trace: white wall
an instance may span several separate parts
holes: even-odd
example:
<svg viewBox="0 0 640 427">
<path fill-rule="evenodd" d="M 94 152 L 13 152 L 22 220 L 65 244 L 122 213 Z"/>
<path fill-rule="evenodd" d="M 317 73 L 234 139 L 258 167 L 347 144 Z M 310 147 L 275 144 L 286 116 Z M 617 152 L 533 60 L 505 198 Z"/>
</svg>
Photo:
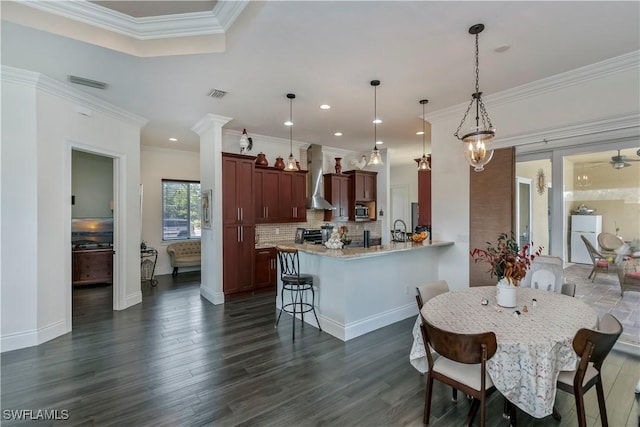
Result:
<svg viewBox="0 0 640 427">
<path fill-rule="evenodd" d="M 189 180 L 200 181 L 200 155 L 196 152 L 174 150 L 145 146 L 141 146 L 140 161 L 140 181 L 143 186 L 142 229 L 142 240 L 146 241 L 148 245 L 158 250 L 158 257 L 155 274 L 170 274 L 172 270 L 166 248 L 171 242 L 163 242 L 162 237 L 162 179 Z M 180 271 L 187 271 L 186 267 Z"/>
<path fill-rule="evenodd" d="M 497 129 L 497 144 L 502 139 L 525 135 L 540 135 L 538 139 L 541 143 L 544 136 L 550 139 L 565 132 L 573 125 L 587 123 L 632 113 L 638 114 L 640 109 L 640 70 L 637 53 L 607 62 L 489 96 L 483 99 L 488 113 Z M 433 178 L 432 207 L 434 239 L 453 240 L 456 244 L 441 255 L 440 268 L 441 278 L 447 280 L 452 288 L 468 286 L 469 242 L 469 174 L 474 173 L 463 159 L 461 143 L 451 135 L 457 127 L 466 107 L 466 103 L 453 108 L 433 113 L 426 118 L 432 125 Z M 594 134 L 594 138 L 607 139 L 607 132 Z"/>
<path fill-rule="evenodd" d="M 2 108 L 2 175 L 2 301 L 2 351 L 38 344 L 71 330 L 71 161 L 73 148 L 115 157 L 118 171 L 114 204 L 116 215 L 114 271 L 114 308 L 123 309 L 141 301 L 139 258 L 139 135 L 143 120 L 75 89 L 39 74 L 7 67 L 2 67 L 2 103 L 12 108 Z M 78 106 L 83 106 L 86 115 L 76 112 Z"/>
<path fill-rule="evenodd" d="M 113 215 L 112 207 L 113 199 L 113 159 L 108 157 L 95 155 L 90 153 L 74 150 L 72 153 L 72 193 L 75 198 L 75 204 L 72 205 L 72 218 L 111 218 Z"/>
</svg>

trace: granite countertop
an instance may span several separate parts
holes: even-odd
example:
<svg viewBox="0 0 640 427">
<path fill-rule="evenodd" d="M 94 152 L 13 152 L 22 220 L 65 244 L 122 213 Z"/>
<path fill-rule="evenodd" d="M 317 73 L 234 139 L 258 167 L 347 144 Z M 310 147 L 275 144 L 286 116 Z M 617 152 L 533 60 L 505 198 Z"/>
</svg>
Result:
<svg viewBox="0 0 640 427">
<path fill-rule="evenodd" d="M 256 248 L 266 248 L 278 246 L 285 248 L 297 249 L 301 252 L 317 255 L 343 259 L 354 259 L 374 256 L 378 256 L 390 253 L 430 248 L 433 247 L 440 247 L 453 245 L 453 242 L 445 241 L 435 241 L 423 243 L 403 242 L 397 242 L 384 245 L 372 246 L 368 248 L 360 247 L 348 247 L 341 249 L 329 249 L 321 245 L 311 244 L 307 243 L 301 244 L 296 244 L 289 241 L 274 241 L 270 242 L 264 242 L 256 245 Z"/>
</svg>

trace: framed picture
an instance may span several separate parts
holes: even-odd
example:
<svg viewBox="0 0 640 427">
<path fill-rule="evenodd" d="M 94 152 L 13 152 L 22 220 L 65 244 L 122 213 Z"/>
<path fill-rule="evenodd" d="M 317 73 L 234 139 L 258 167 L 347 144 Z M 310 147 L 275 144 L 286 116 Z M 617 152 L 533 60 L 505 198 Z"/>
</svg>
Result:
<svg viewBox="0 0 640 427">
<path fill-rule="evenodd" d="M 201 229 L 211 229 L 212 225 L 211 220 L 212 222 L 212 209 L 211 205 L 212 197 L 212 190 L 211 189 L 207 190 L 204 190 L 201 195 L 201 203 L 202 207 L 201 220 Z"/>
<path fill-rule="evenodd" d="M 300 243 L 298 244 L 304 243 L 304 235 L 305 229 L 303 228 L 298 228 L 296 229 L 295 238 L 295 243 Z"/>
</svg>

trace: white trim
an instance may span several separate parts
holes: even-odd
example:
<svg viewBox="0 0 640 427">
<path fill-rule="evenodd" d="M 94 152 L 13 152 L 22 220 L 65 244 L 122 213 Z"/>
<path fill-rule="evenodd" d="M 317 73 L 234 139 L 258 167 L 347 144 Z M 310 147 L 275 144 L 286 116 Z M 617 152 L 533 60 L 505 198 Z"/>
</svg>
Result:
<svg viewBox="0 0 640 427">
<path fill-rule="evenodd" d="M 2 65 L 1 72 L 1 80 L 33 87 L 60 98 L 74 103 L 78 103 L 82 106 L 92 111 L 96 111 L 114 118 L 131 123 L 141 128 L 147 124 L 147 119 L 129 112 L 121 108 L 71 86 L 71 84 L 61 82 L 51 78 L 43 74 L 4 65 Z"/>
<path fill-rule="evenodd" d="M 201 286 L 200 288 L 200 292 L 201 296 L 211 303 L 215 305 L 224 304 L 225 300 L 225 297 L 223 292 L 212 292 L 208 289 Z"/>
<path fill-rule="evenodd" d="M 630 343 L 630 342 L 618 340 L 613 347 L 613 349 L 624 353 L 632 355 L 637 357 L 640 356 L 640 345 Z"/>
<path fill-rule="evenodd" d="M 555 91 L 591 80 L 601 78 L 605 76 L 640 68 L 640 50 L 629 53 L 552 76 L 489 95 L 483 96 L 483 101 L 488 110 L 503 105 L 524 100 L 534 96 L 538 96 L 542 94 Z M 426 118 L 429 123 L 456 116 L 462 116 L 468 105 L 468 100 L 463 103 L 427 114 Z"/>
<path fill-rule="evenodd" d="M 60 16 L 140 40 L 149 40 L 173 37 L 184 37 L 217 34 L 224 34 L 231 26 L 235 20 L 250 2 L 245 0 L 218 2 L 212 11 L 136 18 L 108 8 L 86 1 L 75 0 L 77 1 L 26 1 L 22 4 L 44 12 Z"/>
<path fill-rule="evenodd" d="M 142 302 L 142 293 L 141 291 L 137 291 L 133 293 L 126 296 L 125 301 L 125 305 L 122 309 L 128 308 Z"/>
<path fill-rule="evenodd" d="M 70 332 L 70 329 L 65 328 L 67 327 L 64 319 L 52 323 L 41 328 L 4 335 L 0 339 L 0 344 L 1 352 L 5 352 L 39 345 L 52 339 Z"/>
</svg>

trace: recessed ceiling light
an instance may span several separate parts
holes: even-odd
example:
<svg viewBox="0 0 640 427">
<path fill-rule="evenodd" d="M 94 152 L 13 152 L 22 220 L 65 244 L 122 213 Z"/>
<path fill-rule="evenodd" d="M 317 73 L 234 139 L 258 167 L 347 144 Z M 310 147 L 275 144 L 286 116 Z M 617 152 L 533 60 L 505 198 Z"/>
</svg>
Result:
<svg viewBox="0 0 640 427">
<path fill-rule="evenodd" d="M 341 132 L 335 132 L 334 135 L 337 136 L 341 136 L 344 134 Z"/>
<path fill-rule="evenodd" d="M 331 106 L 327 104 L 322 104 L 321 106 L 320 104 L 320 109 L 327 110 L 331 108 Z"/>
<path fill-rule="evenodd" d="M 374 119 L 372 123 L 377 124 L 383 123 L 382 122 L 382 120 L 380 119 Z"/>
<path fill-rule="evenodd" d="M 293 122 L 289 120 L 287 121 L 286 122 L 285 120 L 284 125 L 289 126 L 293 126 Z"/>
<path fill-rule="evenodd" d="M 380 145 L 384 144 L 384 142 L 380 140 L 378 141 L 376 141 L 376 145 Z"/>
<path fill-rule="evenodd" d="M 504 52 L 509 49 L 510 49 L 510 45 L 503 45 L 496 47 L 494 50 L 495 52 L 500 53 Z"/>
<path fill-rule="evenodd" d="M 416 135 L 422 135 L 425 133 L 422 131 L 418 131 L 417 130 Z"/>
<path fill-rule="evenodd" d="M 170 140 L 169 141 L 173 142 L 177 142 L 179 140 L 176 138 L 172 137 L 168 139 Z"/>
</svg>

